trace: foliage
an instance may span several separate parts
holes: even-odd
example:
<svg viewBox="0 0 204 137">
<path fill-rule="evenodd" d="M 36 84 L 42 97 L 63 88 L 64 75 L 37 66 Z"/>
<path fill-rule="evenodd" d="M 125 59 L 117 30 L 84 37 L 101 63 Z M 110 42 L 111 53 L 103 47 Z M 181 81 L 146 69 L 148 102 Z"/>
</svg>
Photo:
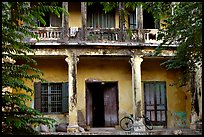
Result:
<svg viewBox="0 0 204 137">
<path fill-rule="evenodd" d="M 30 30 L 34 28 L 37 28 L 37 24 L 35 22 L 35 17 L 41 23 L 45 24 L 45 21 L 43 20 L 44 12 L 50 12 L 54 13 L 59 16 L 61 11 L 62 13 L 65 10 L 60 7 L 56 6 L 55 7 L 56 3 L 50 3 L 50 5 L 46 5 L 46 2 L 35 2 L 33 5 L 29 2 L 2 2 L 2 134 L 26 134 L 37 133 L 30 127 L 34 125 L 43 124 L 52 125 L 54 121 L 53 119 L 46 118 L 40 113 L 36 110 L 26 105 L 26 101 L 31 101 L 30 95 L 33 95 L 33 90 L 24 83 L 26 81 L 31 81 L 35 80 L 46 81 L 39 76 L 44 74 L 43 72 L 35 68 L 31 67 L 30 63 L 31 64 L 37 65 L 36 61 L 27 55 L 28 52 L 34 53 L 30 47 L 30 45 L 26 42 L 26 38 L 32 37 L 33 38 L 38 38 Z M 8 90 L 8 87 L 13 88 L 12 92 Z M 23 63 L 19 64 L 17 60 L 21 60 Z M 28 74 L 27 71 L 33 72 L 33 74 Z M 19 93 L 19 91 L 24 91 L 27 93 Z M 31 4 L 33 6 L 28 6 Z"/>
<path fill-rule="evenodd" d="M 173 14 L 174 15 L 170 14 L 167 19 L 164 20 L 164 28 L 160 30 L 159 39 L 163 39 L 163 43 L 160 45 L 169 45 L 173 44 L 178 45 L 176 55 L 174 56 L 170 59 L 162 64 L 162 65 L 166 65 L 167 69 L 178 69 L 178 68 L 183 70 L 183 76 L 181 79 L 181 85 L 185 85 L 190 79 L 190 78 L 195 72 L 197 67 L 201 65 L 202 59 L 202 3 L 200 2 L 181 2 L 179 3 L 175 3 L 174 5 L 174 9 Z"/>
<path fill-rule="evenodd" d="M 171 58 L 162 64 L 168 69 L 181 69 L 183 73 L 182 77 L 181 77 L 179 82 L 180 86 L 186 85 L 187 82 L 189 82 L 191 76 L 195 71 L 197 66 L 201 66 L 202 58 L 202 2 L 125 2 L 125 12 L 128 12 L 127 9 L 135 10 L 136 7 L 142 6 L 147 11 L 152 13 L 156 21 L 157 20 L 164 19 L 163 27 L 159 31 L 158 40 L 162 39 L 163 43 L 157 47 L 155 51 L 155 56 L 160 55 L 161 51 L 167 47 L 162 45 L 170 45 L 174 44 L 177 45 L 176 50 L 176 55 Z M 104 7 L 105 12 L 110 11 L 119 6 L 119 2 L 100 2 Z M 95 2 L 90 2 L 91 5 Z"/>
</svg>

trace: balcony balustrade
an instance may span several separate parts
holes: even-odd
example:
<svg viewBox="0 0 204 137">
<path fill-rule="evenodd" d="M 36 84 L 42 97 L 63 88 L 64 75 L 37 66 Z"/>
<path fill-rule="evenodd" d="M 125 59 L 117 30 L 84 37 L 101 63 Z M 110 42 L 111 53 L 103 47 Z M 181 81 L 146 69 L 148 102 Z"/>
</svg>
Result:
<svg viewBox="0 0 204 137">
<path fill-rule="evenodd" d="M 38 27 L 38 31 L 37 29 L 33 29 L 32 32 L 36 35 L 37 35 L 39 40 L 42 41 L 42 40 L 45 41 L 43 40 L 47 41 L 52 40 L 57 40 L 61 38 L 62 31 L 62 27 Z M 31 39 L 34 40 L 36 39 Z"/>
<path fill-rule="evenodd" d="M 92 42 L 117 42 L 121 41 L 119 39 L 120 29 L 118 28 L 93 28 L 87 27 L 87 41 Z M 62 27 L 38 27 L 38 30 L 35 29 L 34 28 L 32 32 L 38 36 L 39 41 L 56 41 L 62 39 L 62 31 L 63 31 Z M 152 43 L 157 44 L 162 42 L 157 40 L 158 29 L 144 29 L 144 43 Z M 123 36 L 125 41 L 123 42 L 138 42 L 139 40 L 138 30 L 137 29 L 131 30 L 131 31 L 127 29 L 124 30 L 124 34 Z M 82 30 L 81 28 L 77 28 L 77 30 L 75 26 L 75 32 L 73 33 L 71 27 L 68 31 L 72 33 L 69 36 L 69 41 L 74 42 L 81 41 L 82 39 Z M 35 39 L 31 39 L 31 41 L 33 40 L 37 40 Z"/>
</svg>

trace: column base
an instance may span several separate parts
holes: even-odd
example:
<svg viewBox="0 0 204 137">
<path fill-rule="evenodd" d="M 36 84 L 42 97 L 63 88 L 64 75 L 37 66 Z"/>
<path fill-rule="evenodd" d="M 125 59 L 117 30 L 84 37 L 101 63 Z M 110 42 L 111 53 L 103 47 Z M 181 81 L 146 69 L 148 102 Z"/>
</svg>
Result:
<svg viewBox="0 0 204 137">
<path fill-rule="evenodd" d="M 85 132 L 84 128 L 83 128 L 78 125 L 68 125 L 67 128 L 67 132 L 73 132 L 71 133 L 76 132 Z"/>
<path fill-rule="evenodd" d="M 192 129 L 198 131 L 202 131 L 202 120 L 201 122 L 191 123 L 190 125 L 190 129 Z"/>
<path fill-rule="evenodd" d="M 135 120 L 134 125 L 133 131 L 145 131 L 146 130 L 145 126 L 142 121 L 142 119 L 138 120 L 140 121 L 136 121 Z"/>
</svg>

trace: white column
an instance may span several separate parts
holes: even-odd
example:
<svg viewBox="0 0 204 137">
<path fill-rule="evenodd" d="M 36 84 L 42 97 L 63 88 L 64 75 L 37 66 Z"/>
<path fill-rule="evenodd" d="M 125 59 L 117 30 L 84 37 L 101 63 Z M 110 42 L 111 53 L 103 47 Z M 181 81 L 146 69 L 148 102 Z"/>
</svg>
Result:
<svg viewBox="0 0 204 137">
<path fill-rule="evenodd" d="M 140 55 L 135 55 L 131 58 L 132 72 L 132 80 L 133 92 L 132 90 L 133 94 L 133 113 L 134 119 L 137 117 L 141 117 L 142 115 L 142 111 L 143 103 L 142 96 L 141 79 L 141 63 L 143 60 Z M 142 120 L 141 118 L 138 122 L 137 120 L 135 124 L 139 125 L 143 125 L 138 127 L 140 128 L 138 129 L 133 129 L 136 130 L 145 130 L 145 128 L 143 124 Z"/>
<path fill-rule="evenodd" d="M 69 105 L 69 113 L 68 122 L 69 124 L 67 130 L 71 131 L 71 129 L 72 127 L 74 131 L 74 128 L 78 128 L 77 115 L 77 92 L 76 81 L 77 69 L 77 65 L 78 59 L 74 54 L 70 54 L 65 60 L 68 64 L 68 74 L 69 78 L 68 76 L 69 86 L 69 97 L 68 101 Z"/>
</svg>

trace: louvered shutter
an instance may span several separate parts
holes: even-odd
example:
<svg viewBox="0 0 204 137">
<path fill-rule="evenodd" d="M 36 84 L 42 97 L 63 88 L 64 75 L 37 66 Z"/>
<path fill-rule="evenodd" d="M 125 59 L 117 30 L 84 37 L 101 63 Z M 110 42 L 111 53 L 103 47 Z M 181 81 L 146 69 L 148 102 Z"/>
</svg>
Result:
<svg viewBox="0 0 204 137">
<path fill-rule="evenodd" d="M 41 111 L 41 82 L 35 82 L 34 85 L 34 108 L 38 110 L 40 113 Z"/>
<path fill-rule="evenodd" d="M 66 83 L 62 83 L 62 111 L 63 113 L 68 112 L 68 85 L 69 87 L 68 82 L 64 82 Z"/>
</svg>

